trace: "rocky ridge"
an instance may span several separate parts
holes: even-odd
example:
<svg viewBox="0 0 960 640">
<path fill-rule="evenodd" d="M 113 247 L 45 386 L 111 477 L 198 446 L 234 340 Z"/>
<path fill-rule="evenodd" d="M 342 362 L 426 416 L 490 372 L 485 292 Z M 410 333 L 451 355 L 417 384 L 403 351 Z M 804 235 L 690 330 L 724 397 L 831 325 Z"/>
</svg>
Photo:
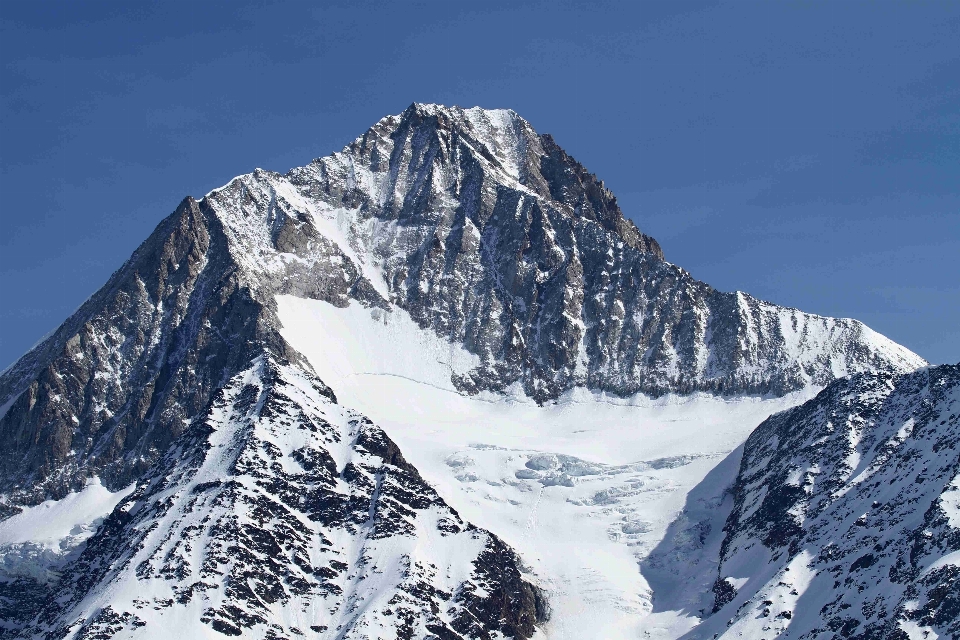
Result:
<svg viewBox="0 0 960 640">
<path fill-rule="evenodd" d="M 157 637 L 158 632 L 192 638 L 204 634 L 204 626 L 225 635 L 258 638 L 332 637 L 347 639 L 414 638 L 527 638 L 546 615 L 546 605 L 538 590 L 521 577 L 517 556 L 498 538 L 463 521 L 409 465 L 392 441 L 366 418 L 340 406 L 328 386 L 302 370 L 262 356 L 219 389 L 205 414 L 196 419 L 161 459 L 139 478 L 135 489 L 113 511 L 56 580 L 43 583 L 25 577 L 3 582 L 0 594 L 8 600 L 28 591 L 33 597 L 15 612 L 21 624 L 0 631 L 0 636 L 62 638 Z"/>
<path fill-rule="evenodd" d="M 661 608 L 677 607 L 705 619 L 684 638 L 778 637 L 809 640 L 841 637 L 862 640 L 960 637 L 960 365 L 942 365 L 903 375 L 861 374 L 836 381 L 807 403 L 770 417 L 753 432 L 744 445 L 734 481 L 728 487 L 712 477 L 691 494 L 691 500 L 647 568 L 681 575 L 692 566 L 701 568 L 698 581 Z M 699 589 L 707 590 L 708 598 L 689 597 Z"/>
</svg>

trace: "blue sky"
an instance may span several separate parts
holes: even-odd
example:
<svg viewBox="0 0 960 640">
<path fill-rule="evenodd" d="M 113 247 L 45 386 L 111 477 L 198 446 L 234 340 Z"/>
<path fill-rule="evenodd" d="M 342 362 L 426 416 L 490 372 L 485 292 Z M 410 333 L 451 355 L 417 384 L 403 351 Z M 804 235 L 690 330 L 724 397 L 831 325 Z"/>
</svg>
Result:
<svg viewBox="0 0 960 640">
<path fill-rule="evenodd" d="M 0 13 L 0 368 L 11 363 L 94 292 L 186 194 L 198 196 L 255 167 L 283 171 L 339 149 L 387 113 L 398 113 L 413 101 L 515 109 L 539 131 L 548 133 L 615 191 L 626 214 L 661 242 L 668 259 L 721 290 L 743 290 L 770 301 L 825 315 L 856 317 L 935 363 L 960 361 L 960 4 L 953 2 L 659 2 L 354 2 L 261 2 L 3 2 Z"/>
</svg>

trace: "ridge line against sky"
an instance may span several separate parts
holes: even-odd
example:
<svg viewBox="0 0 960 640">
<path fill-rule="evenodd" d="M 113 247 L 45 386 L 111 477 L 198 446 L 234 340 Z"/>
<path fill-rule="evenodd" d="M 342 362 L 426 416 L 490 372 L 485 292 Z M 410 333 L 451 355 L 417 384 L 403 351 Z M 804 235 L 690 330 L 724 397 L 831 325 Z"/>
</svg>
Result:
<svg viewBox="0 0 960 640">
<path fill-rule="evenodd" d="M 220 3 L 3 3 L 0 7 L 0 214 L 0 367 L 6 367 L 96 291 L 186 194 L 198 196 L 257 166 L 283 172 L 340 149 L 383 116 L 398 113 L 413 101 L 513 109 L 606 182 L 629 217 L 663 246 L 667 259 L 721 290 L 742 290 L 776 303 L 823 315 L 856 318 L 935 363 L 960 361 L 960 51 L 960 4 L 944 3 L 645 2 L 490 3 L 473 9 L 442 2 Z"/>
</svg>

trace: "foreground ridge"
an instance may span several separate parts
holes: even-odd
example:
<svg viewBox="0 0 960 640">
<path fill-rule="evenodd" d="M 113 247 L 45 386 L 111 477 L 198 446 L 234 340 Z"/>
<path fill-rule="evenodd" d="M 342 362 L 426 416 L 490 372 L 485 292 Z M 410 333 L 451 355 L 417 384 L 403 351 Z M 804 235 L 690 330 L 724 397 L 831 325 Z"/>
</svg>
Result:
<svg viewBox="0 0 960 640">
<path fill-rule="evenodd" d="M 110 514 L 77 558 L 61 568 L 62 576 L 43 598 L 41 585 L 26 579 L 4 585 L 3 594 L 34 591 L 33 611 L 6 609 L 4 619 L 21 618 L 27 625 L 14 637 L 86 638 L 179 636 L 198 637 L 205 625 L 229 637 L 280 638 L 303 636 L 347 638 L 498 637 L 527 638 L 546 614 L 543 598 L 521 575 L 516 556 L 498 538 L 463 521 L 410 466 L 390 439 L 366 418 L 340 406 L 327 386 L 302 370 L 261 357 L 217 392 L 210 406 Z"/>
<path fill-rule="evenodd" d="M 723 486 L 702 487 L 717 496 L 714 501 L 693 498 L 649 563 L 648 570 L 680 576 L 696 564 L 705 569 L 695 584 L 709 595 L 698 602 L 693 589 L 672 601 L 659 602 L 661 608 L 681 608 L 707 619 L 684 638 L 780 637 L 812 639 L 842 637 L 870 640 L 960 636 L 960 365 L 942 365 L 903 375 L 861 374 L 835 382 L 805 404 L 770 417 L 753 432 L 744 445 L 736 479 L 726 492 Z"/>
</svg>

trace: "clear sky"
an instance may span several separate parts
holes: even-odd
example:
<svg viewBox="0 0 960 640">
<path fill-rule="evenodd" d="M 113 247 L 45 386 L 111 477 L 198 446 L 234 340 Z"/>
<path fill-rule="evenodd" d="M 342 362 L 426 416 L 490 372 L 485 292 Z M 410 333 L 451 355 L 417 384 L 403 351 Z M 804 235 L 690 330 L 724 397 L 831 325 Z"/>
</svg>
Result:
<svg viewBox="0 0 960 640">
<path fill-rule="evenodd" d="M 825 315 L 855 317 L 935 363 L 960 361 L 960 2 L 695 2 L 635 0 L 622 2 L 254 2 L 34 2 L 6 0 L 0 9 L 0 368 L 15 360 L 94 292 L 186 194 L 199 196 L 256 166 L 282 172 L 340 148 L 386 114 L 399 113 L 413 101 L 514 109 L 607 182 L 638 227 L 660 240 L 668 259 L 721 290 L 743 290 L 770 301 Z"/>
</svg>

